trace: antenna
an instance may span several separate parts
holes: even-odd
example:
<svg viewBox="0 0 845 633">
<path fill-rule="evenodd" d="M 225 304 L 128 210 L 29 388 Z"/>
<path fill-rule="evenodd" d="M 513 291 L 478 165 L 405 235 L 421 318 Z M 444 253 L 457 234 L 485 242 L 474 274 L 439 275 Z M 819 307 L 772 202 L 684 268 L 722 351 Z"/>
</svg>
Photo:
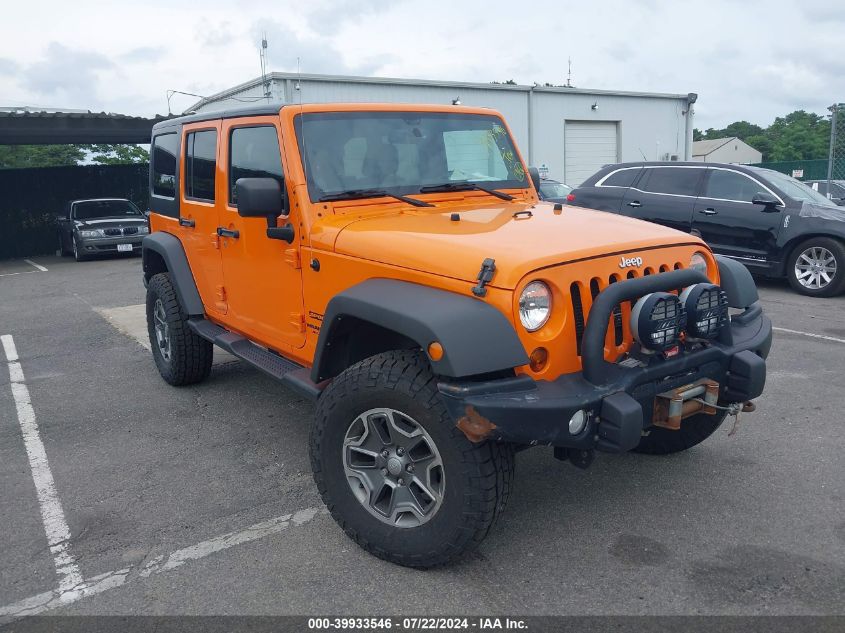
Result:
<svg viewBox="0 0 845 633">
<path fill-rule="evenodd" d="M 569 57 L 568 60 L 568 71 L 567 78 L 566 87 L 571 88 L 572 86 L 571 81 L 571 77 L 572 73 L 571 72 L 572 64 L 571 57 Z"/>
<path fill-rule="evenodd" d="M 260 51 L 260 62 L 261 68 L 262 84 L 264 91 L 264 96 L 270 103 L 271 97 L 270 85 L 266 77 L 266 57 L 268 46 L 268 44 L 266 32 L 264 32 L 262 37 Z"/>
</svg>

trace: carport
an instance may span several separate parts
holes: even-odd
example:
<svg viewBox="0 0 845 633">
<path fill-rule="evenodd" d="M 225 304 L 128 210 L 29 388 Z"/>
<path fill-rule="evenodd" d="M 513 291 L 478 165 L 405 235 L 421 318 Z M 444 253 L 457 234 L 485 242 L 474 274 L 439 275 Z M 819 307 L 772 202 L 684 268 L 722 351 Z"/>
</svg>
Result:
<svg viewBox="0 0 845 633">
<path fill-rule="evenodd" d="M 126 164 L 122 165 L 93 165 L 6 169 L 0 169 L 0 189 L 4 194 L 0 200 L 0 259 L 50 253 L 56 250 L 55 216 L 68 200 L 83 198 L 118 197 L 131 199 L 141 208 L 146 208 L 148 197 L 148 164 Z M 0 145 L 111 144 L 149 144 L 152 125 L 169 117 L 161 116 L 146 118 L 119 114 L 79 110 L 69 111 L 37 111 L 27 108 L 0 108 Z"/>
</svg>

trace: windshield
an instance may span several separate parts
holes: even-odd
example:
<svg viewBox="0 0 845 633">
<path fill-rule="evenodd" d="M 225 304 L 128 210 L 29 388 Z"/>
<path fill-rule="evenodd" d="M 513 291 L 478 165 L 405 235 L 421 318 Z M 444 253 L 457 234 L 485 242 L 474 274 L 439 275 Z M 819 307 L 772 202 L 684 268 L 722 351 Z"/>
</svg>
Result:
<svg viewBox="0 0 845 633">
<path fill-rule="evenodd" d="M 798 201 L 807 202 L 829 206 L 836 206 L 827 197 L 817 192 L 807 185 L 785 174 L 769 170 L 765 170 L 765 175 L 772 183 L 786 195 Z"/>
<path fill-rule="evenodd" d="M 296 129 L 300 152 L 304 157 L 309 195 L 315 201 L 327 196 L 363 190 L 383 191 L 392 194 L 418 194 L 423 187 L 456 182 L 484 183 L 486 189 L 527 188 L 527 178 L 512 141 L 500 118 L 490 115 L 413 112 L 343 112 L 339 113 L 308 113 L 297 116 Z"/>
<path fill-rule="evenodd" d="M 97 219 L 111 217 L 142 216 L 141 211 L 130 202 L 126 200 L 102 200 L 100 201 L 87 201 L 74 204 L 74 219 L 83 220 Z"/>
<path fill-rule="evenodd" d="M 541 192 L 545 198 L 564 198 L 571 192 L 571 187 L 555 181 L 541 181 L 540 188 Z"/>
</svg>

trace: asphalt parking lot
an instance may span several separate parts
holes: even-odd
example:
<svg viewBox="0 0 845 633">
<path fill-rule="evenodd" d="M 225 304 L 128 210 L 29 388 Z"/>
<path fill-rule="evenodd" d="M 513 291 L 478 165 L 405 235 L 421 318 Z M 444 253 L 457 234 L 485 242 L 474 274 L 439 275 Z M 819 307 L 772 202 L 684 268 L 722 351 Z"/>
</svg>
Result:
<svg viewBox="0 0 845 633">
<path fill-rule="evenodd" d="M 314 407 L 258 372 L 221 355 L 207 383 L 177 390 L 162 382 L 137 330 L 144 297 L 138 257 L 79 263 L 55 257 L 0 263 L 0 331 L 8 358 L 12 341 L 19 359 L 0 359 L 0 619 L 38 612 L 73 614 L 669 614 L 845 614 L 845 297 L 809 300 L 772 281 L 761 284 L 762 301 L 778 330 L 769 363 L 769 382 L 756 413 L 742 415 L 736 434 L 729 436 L 730 422 L 698 448 L 670 457 L 600 455 L 587 471 L 554 460 L 549 449 L 536 449 L 518 454 L 515 488 L 506 514 L 480 549 L 458 565 L 429 571 L 407 570 L 373 558 L 354 545 L 323 510 L 309 471 L 306 442 Z M 50 465 L 39 461 L 39 442 Z"/>
</svg>

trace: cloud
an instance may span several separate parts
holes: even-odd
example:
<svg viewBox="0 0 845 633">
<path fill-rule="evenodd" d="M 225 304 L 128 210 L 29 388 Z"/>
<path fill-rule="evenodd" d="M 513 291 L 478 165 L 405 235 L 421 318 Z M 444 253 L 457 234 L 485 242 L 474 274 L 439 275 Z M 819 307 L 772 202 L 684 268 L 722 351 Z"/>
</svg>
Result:
<svg viewBox="0 0 845 633">
<path fill-rule="evenodd" d="M 48 46 L 44 60 L 30 65 L 21 74 L 20 81 L 24 87 L 40 95 L 65 97 L 71 101 L 80 102 L 90 101 L 97 91 L 99 81 L 98 72 L 114 67 L 112 61 L 103 54 L 79 49 L 72 49 L 57 42 L 51 42 Z"/>
<path fill-rule="evenodd" d="M 162 46 L 145 46 L 134 48 L 118 56 L 120 61 L 132 64 L 141 63 L 145 63 L 149 64 L 157 62 L 165 56 L 165 48 Z"/>
<path fill-rule="evenodd" d="M 0 58 L 0 75 L 7 75 L 11 76 L 17 73 L 19 68 L 18 64 L 12 60 Z"/>
<path fill-rule="evenodd" d="M 336 0 L 332 2 L 322 2 L 309 11 L 306 17 L 308 27 L 314 32 L 331 35 L 336 33 L 349 23 L 358 21 L 370 14 L 385 12 L 398 4 L 395 0 Z"/>
</svg>

